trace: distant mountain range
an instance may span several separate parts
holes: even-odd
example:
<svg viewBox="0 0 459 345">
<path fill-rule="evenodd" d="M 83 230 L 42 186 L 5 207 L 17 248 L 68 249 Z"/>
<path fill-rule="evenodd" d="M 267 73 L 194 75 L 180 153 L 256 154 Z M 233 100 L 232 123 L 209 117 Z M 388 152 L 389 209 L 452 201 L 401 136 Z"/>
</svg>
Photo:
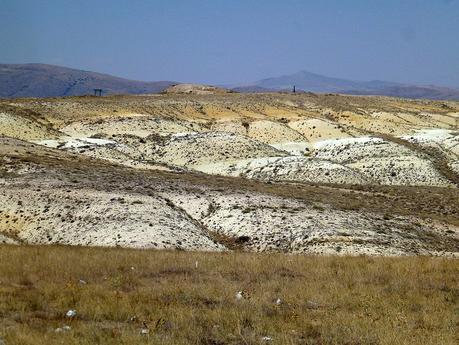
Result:
<svg viewBox="0 0 459 345">
<path fill-rule="evenodd" d="M 104 94 L 133 94 L 158 93 L 177 83 L 170 81 L 145 82 L 126 79 L 104 74 L 58 66 L 42 64 L 0 64 L 0 98 L 35 97 L 53 97 L 83 95 L 93 94 L 93 89 L 102 89 Z M 231 90 L 241 92 L 258 92 L 291 91 L 294 85 L 297 91 L 324 93 L 336 93 L 360 95 L 383 95 L 396 97 L 459 100 L 459 90 L 451 88 L 430 85 L 426 86 L 405 84 L 382 81 L 355 81 L 329 77 L 305 71 L 301 71 L 290 75 L 264 79 L 247 85 L 233 86 Z"/>
<path fill-rule="evenodd" d="M 375 80 L 376 81 L 356 81 L 329 77 L 305 71 L 301 71 L 293 74 L 270 78 L 265 79 L 246 85 L 234 87 L 233 90 L 241 92 L 263 92 L 285 90 L 291 91 L 295 85 L 297 91 L 301 91 L 323 93 L 335 93 L 361 95 L 381 95 L 397 97 L 412 98 L 442 99 L 447 100 L 459 100 L 459 90 L 451 88 L 430 85 L 426 86 L 405 84 L 399 83 Z"/>
<path fill-rule="evenodd" d="M 0 97 L 5 98 L 30 97 L 53 97 L 83 95 L 93 94 L 94 89 L 102 89 L 104 94 L 132 94 L 157 93 L 176 83 L 168 81 L 147 82 L 130 80 L 99 73 L 92 72 L 45 64 L 0 64 Z"/>
</svg>

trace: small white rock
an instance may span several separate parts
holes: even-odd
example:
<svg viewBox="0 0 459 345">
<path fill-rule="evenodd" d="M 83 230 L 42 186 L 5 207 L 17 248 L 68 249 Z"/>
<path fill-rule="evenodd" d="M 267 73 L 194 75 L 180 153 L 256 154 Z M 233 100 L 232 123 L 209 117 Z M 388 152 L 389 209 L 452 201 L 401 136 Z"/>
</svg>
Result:
<svg viewBox="0 0 459 345">
<path fill-rule="evenodd" d="M 242 300 L 244 298 L 243 293 L 242 291 L 238 291 L 235 296 L 236 300 Z"/>
<path fill-rule="evenodd" d="M 55 331 L 57 333 L 67 332 L 71 330 L 71 327 L 67 325 L 65 325 L 62 327 L 56 328 Z"/>
<path fill-rule="evenodd" d="M 76 317 L 77 313 L 76 310 L 70 310 L 66 313 L 66 317 L 71 318 L 72 318 Z"/>
<path fill-rule="evenodd" d="M 279 298 L 278 297 L 275 303 L 277 305 L 281 305 L 282 304 L 282 300 Z"/>
<path fill-rule="evenodd" d="M 261 338 L 262 341 L 267 342 L 271 342 L 273 340 L 272 337 L 266 336 L 265 336 Z"/>
</svg>

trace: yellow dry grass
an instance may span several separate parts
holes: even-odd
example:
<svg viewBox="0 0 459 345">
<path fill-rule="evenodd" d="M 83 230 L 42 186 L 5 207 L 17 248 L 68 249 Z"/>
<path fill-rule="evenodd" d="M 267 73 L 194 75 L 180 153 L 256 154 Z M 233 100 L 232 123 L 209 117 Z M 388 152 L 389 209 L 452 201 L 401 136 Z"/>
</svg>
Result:
<svg viewBox="0 0 459 345">
<path fill-rule="evenodd" d="M 342 257 L 313 257 L 273 254 L 175 252 L 93 248 L 2 246 L 0 250 L 0 337 L 7 344 L 67 344 L 303 344 L 457 344 L 459 281 L 458 260 L 418 257 L 394 258 Z M 240 290 L 246 291 L 251 298 L 236 301 L 235 294 Z M 75 309 L 78 315 L 71 320 L 64 316 L 69 309 Z M 140 335 L 144 322 L 148 329 L 148 335 Z M 71 326 L 69 331 L 55 332 L 66 325 Z M 274 303 L 279 297 L 281 304 Z"/>
</svg>

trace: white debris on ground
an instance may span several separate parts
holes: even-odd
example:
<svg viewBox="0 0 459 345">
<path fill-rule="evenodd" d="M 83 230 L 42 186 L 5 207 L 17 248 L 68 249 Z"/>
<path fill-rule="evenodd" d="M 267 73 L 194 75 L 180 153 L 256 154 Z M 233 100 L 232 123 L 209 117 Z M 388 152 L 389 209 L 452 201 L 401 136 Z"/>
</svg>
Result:
<svg viewBox="0 0 459 345">
<path fill-rule="evenodd" d="M 150 332 L 148 325 L 144 322 L 142 322 L 142 328 L 140 330 L 140 334 L 143 336 L 148 336 Z"/>
<path fill-rule="evenodd" d="M 72 309 L 68 311 L 67 310 L 66 317 L 68 318 L 72 318 L 76 317 L 77 313 L 76 310 L 72 310 Z"/>
<path fill-rule="evenodd" d="M 68 332 L 71 330 L 71 327 L 67 325 L 62 326 L 64 327 L 59 327 L 55 329 L 56 334 L 57 333 Z"/>
<path fill-rule="evenodd" d="M 438 129 L 424 129 L 416 131 L 415 134 L 402 136 L 403 139 L 415 142 L 422 143 L 426 143 L 430 142 L 441 143 L 447 140 L 458 136 L 459 132 L 445 129 L 441 129 L 437 128 Z"/>
<path fill-rule="evenodd" d="M 297 156 L 303 156 L 308 154 L 310 153 L 312 144 L 307 142 L 287 142 L 283 143 L 277 143 L 269 144 L 272 146 L 277 149 L 281 151 L 285 151 L 292 155 Z"/>
<path fill-rule="evenodd" d="M 241 290 L 242 291 L 238 291 L 235 296 L 236 300 L 240 300 L 249 299 L 250 297 L 249 293 L 247 291 Z"/>
<path fill-rule="evenodd" d="M 141 328 L 140 330 L 140 334 L 144 336 L 147 336 L 149 333 L 149 329 L 147 328 Z"/>
<path fill-rule="evenodd" d="M 239 300 L 237 301 L 244 299 L 242 291 L 238 291 L 235 296 L 236 300 Z"/>
<path fill-rule="evenodd" d="M 82 148 L 96 146 L 110 146 L 108 145 L 114 146 L 118 144 L 112 140 L 93 138 L 87 138 L 83 137 L 81 138 L 64 138 L 58 139 L 37 141 L 36 143 L 44 146 L 53 148 L 72 149 Z"/>
</svg>

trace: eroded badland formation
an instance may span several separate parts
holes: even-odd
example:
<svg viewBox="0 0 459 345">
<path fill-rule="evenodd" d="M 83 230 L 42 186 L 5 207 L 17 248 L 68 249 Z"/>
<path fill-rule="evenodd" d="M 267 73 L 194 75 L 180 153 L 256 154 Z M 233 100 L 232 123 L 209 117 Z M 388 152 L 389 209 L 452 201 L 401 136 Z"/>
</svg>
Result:
<svg viewBox="0 0 459 345">
<path fill-rule="evenodd" d="M 324 254 L 415 255 L 420 254 L 454 256 L 459 252 L 459 131 L 459 102 L 408 100 L 383 97 L 272 93 L 268 94 L 237 94 L 220 89 L 185 86 L 157 95 L 2 100 L 0 107 L 0 242 L 15 243 L 85 245 L 220 251 L 237 248 L 248 250 Z"/>
</svg>

